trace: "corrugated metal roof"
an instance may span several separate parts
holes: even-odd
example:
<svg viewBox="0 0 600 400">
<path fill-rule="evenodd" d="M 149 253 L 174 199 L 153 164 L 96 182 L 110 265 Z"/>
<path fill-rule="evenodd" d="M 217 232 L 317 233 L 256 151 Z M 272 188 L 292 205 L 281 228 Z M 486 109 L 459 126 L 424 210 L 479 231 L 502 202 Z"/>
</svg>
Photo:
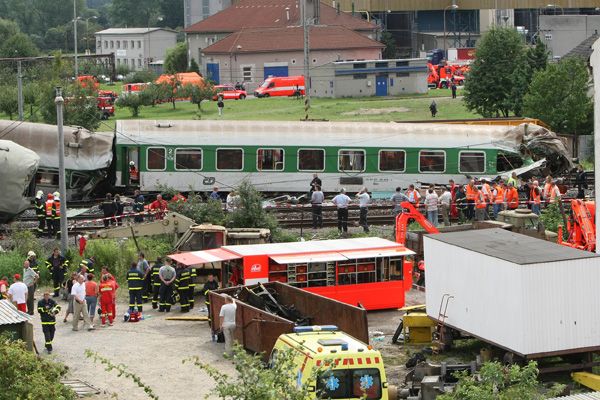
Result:
<svg viewBox="0 0 600 400">
<path fill-rule="evenodd" d="M 567 396 L 560 397 L 556 397 L 548 400 L 559 400 L 557 399 L 566 400 L 600 400 L 600 392 L 591 392 L 589 393 L 584 393 Z"/>
<path fill-rule="evenodd" d="M 20 311 L 8 300 L 0 300 L 0 325 L 7 325 L 16 324 L 29 321 L 34 317 Z"/>
<path fill-rule="evenodd" d="M 443 242 L 520 265 L 535 264 L 599 257 L 594 253 L 576 249 L 521 234 L 514 233 L 503 229 L 482 229 L 438 234 L 426 236 L 430 239 Z"/>
</svg>

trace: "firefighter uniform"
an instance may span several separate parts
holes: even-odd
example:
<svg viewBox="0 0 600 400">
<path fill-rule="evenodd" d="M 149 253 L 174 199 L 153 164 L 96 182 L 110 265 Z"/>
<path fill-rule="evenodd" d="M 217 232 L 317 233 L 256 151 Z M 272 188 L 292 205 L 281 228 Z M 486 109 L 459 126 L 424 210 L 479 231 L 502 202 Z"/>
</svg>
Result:
<svg viewBox="0 0 600 400">
<path fill-rule="evenodd" d="M 46 267 L 50 272 L 52 276 L 53 284 L 53 289 L 54 293 L 53 297 L 58 297 L 60 289 L 64 282 L 65 275 L 67 271 L 69 262 L 66 258 L 59 254 L 58 253 L 56 257 L 53 253 L 46 261 Z"/>
<path fill-rule="evenodd" d="M 190 268 L 190 273 L 189 288 L 188 297 L 190 308 L 191 309 L 195 308 L 194 307 L 194 297 L 195 289 L 196 285 L 195 280 L 197 276 L 197 270 L 194 268 Z"/>
<path fill-rule="evenodd" d="M 45 201 L 43 199 L 43 191 L 38 191 L 36 195 L 34 206 L 35 208 L 35 213 L 37 218 L 38 224 L 37 232 L 38 236 L 41 236 L 45 233 L 46 219 Z"/>
<path fill-rule="evenodd" d="M 99 287 L 99 292 L 101 312 L 101 322 L 103 326 L 106 324 L 106 319 L 108 318 L 109 325 L 112 326 L 115 315 L 114 316 L 114 311 L 113 302 L 115 295 L 115 288 L 114 283 L 107 279 L 102 282 Z"/>
<path fill-rule="evenodd" d="M 35 252 L 31 251 L 29 251 L 27 255 L 27 262 L 28 260 L 30 264 L 30 268 L 37 274 L 40 275 L 39 264 L 36 258 L 36 256 Z"/>
<path fill-rule="evenodd" d="M 190 275 L 190 270 L 185 267 L 177 269 L 177 277 L 175 282 L 177 290 L 179 297 L 180 308 L 181 312 L 189 312 L 190 305 L 188 295 L 189 291 Z"/>
<path fill-rule="evenodd" d="M 171 281 L 176 277 L 176 270 L 168 263 L 162 266 L 159 271 L 160 288 L 159 291 L 159 312 L 170 312 L 171 305 L 173 304 L 173 285 L 174 281 L 172 282 Z M 171 282 L 169 285 L 164 282 Z"/>
<path fill-rule="evenodd" d="M 138 270 L 134 264 L 127 274 L 127 278 L 129 293 L 129 312 L 132 313 L 137 306 L 137 312 L 142 313 L 142 293 L 144 286 L 143 276 Z"/>
<path fill-rule="evenodd" d="M 53 225 L 54 233 L 58 238 L 61 234 L 60 227 L 61 212 L 60 205 L 60 196 L 58 192 L 54 192 L 54 204 Z"/>
<path fill-rule="evenodd" d="M 55 235 L 54 226 L 54 216 L 55 212 L 54 197 L 52 193 L 48 193 L 46 202 L 45 203 L 45 219 L 46 229 L 49 237 L 51 238 Z"/>
<path fill-rule="evenodd" d="M 82 260 L 79 266 L 79 269 L 82 270 L 82 267 L 86 267 L 87 271 L 87 273 L 90 273 L 95 274 L 95 270 L 94 267 L 95 261 L 94 257 L 90 257 L 90 258 Z"/>
<path fill-rule="evenodd" d="M 42 328 L 45 339 L 45 347 L 49 354 L 53 349 L 52 344 L 55 333 L 56 315 L 61 309 L 52 298 L 47 299 L 41 299 L 38 303 L 37 307 L 41 320 Z"/>
<path fill-rule="evenodd" d="M 152 267 L 150 272 L 152 288 L 152 308 L 157 309 L 159 305 L 159 297 L 161 282 L 159 275 L 160 268 L 163 266 L 161 260 L 157 260 Z"/>
</svg>

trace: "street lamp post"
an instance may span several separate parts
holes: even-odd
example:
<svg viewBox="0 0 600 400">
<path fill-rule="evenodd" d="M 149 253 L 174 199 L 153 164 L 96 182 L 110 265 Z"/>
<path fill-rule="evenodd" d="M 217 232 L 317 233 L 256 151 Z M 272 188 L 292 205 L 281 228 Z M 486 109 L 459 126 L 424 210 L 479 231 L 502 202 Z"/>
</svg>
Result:
<svg viewBox="0 0 600 400">
<path fill-rule="evenodd" d="M 86 54 L 90 54 L 89 43 L 89 20 L 92 19 L 96 19 L 99 17 L 95 16 L 92 16 L 85 19 L 86 23 Z"/>
<path fill-rule="evenodd" d="M 447 34 L 446 15 L 446 11 L 449 9 L 456 10 L 460 7 L 459 6 L 453 2 L 454 3 L 446 7 L 445 8 L 443 14 L 444 35 L 444 57 L 448 58 L 447 57 L 446 53 L 447 51 Z"/>
<path fill-rule="evenodd" d="M 77 23 L 78 19 L 77 15 L 76 0 L 73 0 L 73 8 L 74 38 L 74 61 L 75 75 L 75 79 L 79 78 L 78 77 L 78 44 Z"/>
</svg>

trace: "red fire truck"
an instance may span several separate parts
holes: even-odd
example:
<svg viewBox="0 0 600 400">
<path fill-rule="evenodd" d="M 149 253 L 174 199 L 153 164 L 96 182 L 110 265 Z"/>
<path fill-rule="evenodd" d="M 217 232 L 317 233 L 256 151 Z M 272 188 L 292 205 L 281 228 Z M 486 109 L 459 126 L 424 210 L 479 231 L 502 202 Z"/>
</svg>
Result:
<svg viewBox="0 0 600 400">
<path fill-rule="evenodd" d="M 403 307 L 405 303 L 405 292 L 412 287 L 413 262 L 405 257 L 416 254 L 399 243 L 380 238 L 359 238 L 316 241 L 225 246 L 215 249 L 174 254 L 168 256 L 178 263 L 197 268 L 214 268 L 220 265 L 222 282 L 228 286 L 243 285 L 279 281 L 349 304 L 362 306 L 368 310 L 386 309 Z"/>
</svg>

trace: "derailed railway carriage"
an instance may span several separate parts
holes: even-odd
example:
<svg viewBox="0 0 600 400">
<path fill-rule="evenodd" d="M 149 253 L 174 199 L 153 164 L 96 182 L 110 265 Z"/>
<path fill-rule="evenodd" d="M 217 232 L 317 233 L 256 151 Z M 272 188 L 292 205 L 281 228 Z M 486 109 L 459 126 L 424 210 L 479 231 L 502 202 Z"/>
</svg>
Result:
<svg viewBox="0 0 600 400">
<path fill-rule="evenodd" d="M 233 121 L 181 121 L 119 120 L 116 126 L 116 181 L 118 186 L 128 186 L 130 182 L 128 167 L 131 160 L 139 167 L 140 178 L 139 184 L 142 191 L 155 191 L 165 184 L 180 191 L 198 190 L 205 191 L 217 186 L 226 192 L 246 178 L 262 192 L 305 193 L 315 172 L 323 180 L 323 191 L 336 192 L 342 187 L 351 191 L 366 186 L 373 192 L 391 192 L 399 185 L 404 188 L 413 183 L 447 183 L 449 178 L 465 184 L 470 176 L 494 177 L 508 174 L 511 170 L 532 164 L 534 160 L 520 150 L 541 158 L 546 154 L 534 154 L 539 148 L 539 137 L 550 138 L 558 149 L 550 166 L 544 160 L 537 163 L 551 168 L 564 168 L 569 162 L 565 147 L 554 134 L 537 125 L 501 126 L 355 122 Z M 528 144 L 534 140 L 538 145 L 528 150 Z"/>
</svg>

